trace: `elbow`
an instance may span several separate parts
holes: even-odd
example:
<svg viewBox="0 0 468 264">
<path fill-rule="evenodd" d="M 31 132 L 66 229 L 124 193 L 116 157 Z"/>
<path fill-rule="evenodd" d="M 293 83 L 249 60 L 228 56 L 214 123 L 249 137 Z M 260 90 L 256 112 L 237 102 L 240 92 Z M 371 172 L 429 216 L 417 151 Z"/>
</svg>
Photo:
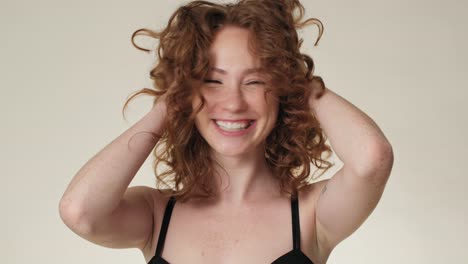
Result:
<svg viewBox="0 0 468 264">
<path fill-rule="evenodd" d="M 389 142 L 387 142 L 385 143 L 379 144 L 377 148 L 376 155 L 378 157 L 380 157 L 376 160 L 379 161 L 389 169 L 391 170 L 392 166 L 393 168 L 394 159 L 393 148 Z"/>
<path fill-rule="evenodd" d="M 64 198 L 59 202 L 59 213 L 60 217 L 66 226 L 70 228 L 73 231 L 78 234 L 85 234 L 90 232 L 90 226 L 86 220 L 84 219 L 84 215 L 83 210 L 79 207 L 75 205 L 68 200 Z"/>
<path fill-rule="evenodd" d="M 381 179 L 382 181 L 386 181 L 390 175 L 393 166 L 394 160 L 393 147 L 387 142 L 382 143 L 376 143 L 371 147 L 369 152 L 364 158 L 364 164 L 359 165 L 355 166 L 351 166 L 356 175 L 359 175 L 363 177 L 371 177 L 375 179 Z"/>
</svg>

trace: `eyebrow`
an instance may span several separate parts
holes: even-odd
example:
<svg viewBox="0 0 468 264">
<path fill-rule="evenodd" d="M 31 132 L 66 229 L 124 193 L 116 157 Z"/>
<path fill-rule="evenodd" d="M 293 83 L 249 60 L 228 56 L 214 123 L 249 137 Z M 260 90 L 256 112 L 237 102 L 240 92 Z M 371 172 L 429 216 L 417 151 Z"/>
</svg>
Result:
<svg viewBox="0 0 468 264">
<path fill-rule="evenodd" d="M 243 74 L 248 74 L 252 73 L 261 72 L 261 68 L 247 68 L 249 69 L 245 69 L 242 73 Z M 222 74 L 226 74 L 227 72 L 226 70 L 215 67 L 214 68 L 213 66 L 212 71 L 218 72 Z"/>
</svg>

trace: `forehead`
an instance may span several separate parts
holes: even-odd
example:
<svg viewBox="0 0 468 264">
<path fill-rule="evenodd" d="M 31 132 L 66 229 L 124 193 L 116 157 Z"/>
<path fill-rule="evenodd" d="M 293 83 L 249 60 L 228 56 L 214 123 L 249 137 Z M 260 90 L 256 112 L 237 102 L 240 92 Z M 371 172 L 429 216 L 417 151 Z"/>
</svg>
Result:
<svg viewBox="0 0 468 264">
<path fill-rule="evenodd" d="M 210 55 L 215 67 L 223 69 L 238 68 L 238 67 L 259 68 L 260 64 L 259 60 L 254 53 L 250 42 L 251 41 L 251 34 L 248 29 L 232 26 L 225 26 L 216 34 L 214 39 L 210 48 Z"/>
</svg>

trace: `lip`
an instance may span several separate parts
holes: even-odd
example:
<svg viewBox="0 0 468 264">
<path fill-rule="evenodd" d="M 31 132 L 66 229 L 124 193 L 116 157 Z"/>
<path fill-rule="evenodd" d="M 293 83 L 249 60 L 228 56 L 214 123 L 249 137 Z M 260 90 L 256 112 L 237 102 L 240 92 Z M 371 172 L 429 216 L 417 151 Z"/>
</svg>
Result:
<svg viewBox="0 0 468 264">
<path fill-rule="evenodd" d="M 221 134 L 225 136 L 237 137 L 246 135 L 247 134 L 251 131 L 253 130 L 253 129 L 256 125 L 256 120 L 253 120 L 253 122 L 247 129 L 238 131 L 228 131 L 224 130 L 217 125 L 215 121 L 215 120 L 222 121 L 230 122 L 241 121 L 252 121 L 252 119 L 233 120 L 219 119 L 213 119 L 212 122 L 216 130 Z"/>
<path fill-rule="evenodd" d="M 214 118 L 216 119 L 212 119 L 213 121 L 218 120 L 216 121 L 232 122 L 240 122 L 255 121 L 254 119 L 218 119 Z"/>
</svg>

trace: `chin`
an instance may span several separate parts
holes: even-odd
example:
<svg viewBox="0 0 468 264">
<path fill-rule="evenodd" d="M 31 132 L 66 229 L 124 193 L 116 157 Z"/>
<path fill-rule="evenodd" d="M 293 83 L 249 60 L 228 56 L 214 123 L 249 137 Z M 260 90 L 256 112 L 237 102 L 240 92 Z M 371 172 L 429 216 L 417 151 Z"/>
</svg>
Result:
<svg viewBox="0 0 468 264">
<path fill-rule="evenodd" d="M 256 151 L 256 147 L 252 146 L 243 146 L 227 144 L 223 144 L 221 145 L 211 146 L 213 152 L 217 155 L 219 155 L 229 157 L 237 157 L 246 156 Z"/>
<path fill-rule="evenodd" d="M 231 157 L 242 156 L 248 153 L 249 152 L 244 149 L 234 148 L 212 148 L 213 152 L 217 155 L 226 156 Z"/>
</svg>

